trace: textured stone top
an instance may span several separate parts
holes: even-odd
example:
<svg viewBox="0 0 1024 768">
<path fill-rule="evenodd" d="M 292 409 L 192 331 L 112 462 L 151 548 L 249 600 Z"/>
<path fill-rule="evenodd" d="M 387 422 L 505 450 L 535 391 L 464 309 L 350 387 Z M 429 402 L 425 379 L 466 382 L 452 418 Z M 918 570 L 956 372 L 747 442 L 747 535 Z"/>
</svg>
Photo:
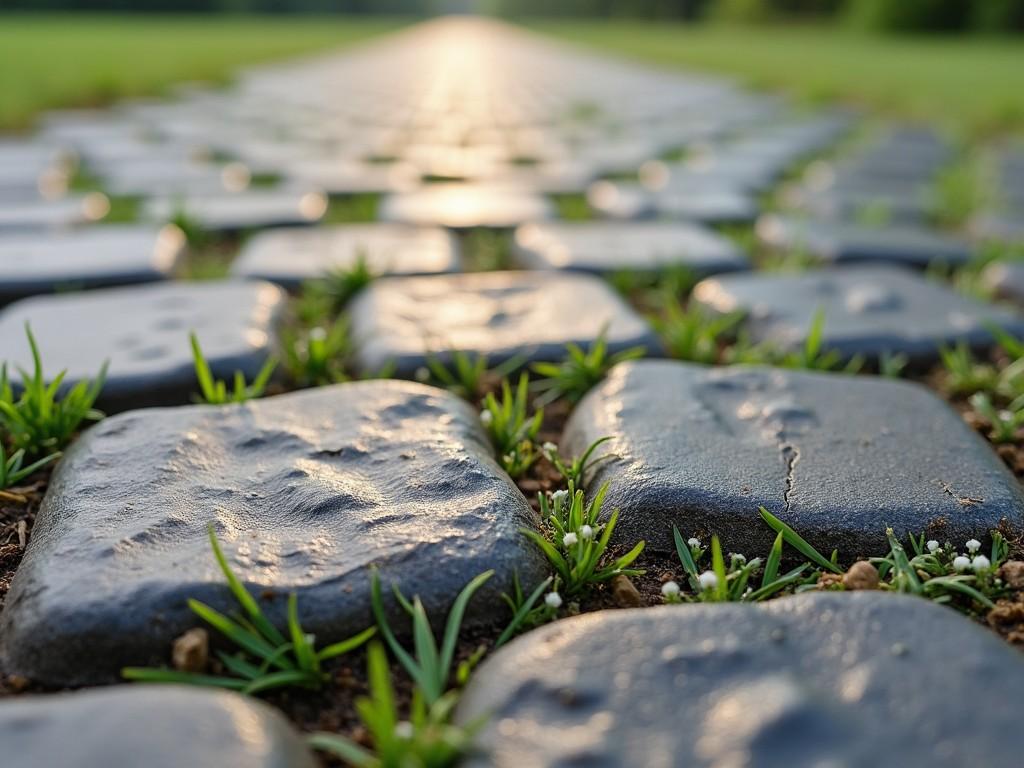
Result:
<svg viewBox="0 0 1024 768">
<path fill-rule="evenodd" d="M 919 765 L 952 768 L 968 765 L 1015 766 L 1024 752 L 1024 731 L 1019 726 L 1019 711 L 1024 702 L 1024 660 L 1018 652 L 966 618 L 920 598 L 874 592 L 805 594 L 756 605 L 694 605 L 600 612 L 556 622 L 517 639 L 486 661 L 473 677 L 459 705 L 458 720 L 488 716 L 479 757 L 468 766 L 560 768 L 567 766 L 670 768 L 674 766 L 788 768 Z"/>
<path fill-rule="evenodd" d="M 842 557 L 888 553 L 884 529 L 889 525 L 901 536 L 926 532 L 940 540 L 982 539 L 1002 522 L 1024 532 L 1024 491 L 988 445 L 945 403 L 921 385 L 875 377 L 812 373 L 743 366 L 719 368 L 665 361 L 637 361 L 618 365 L 573 411 L 561 443 L 570 455 L 580 455 L 593 440 L 613 436 L 602 449 L 617 458 L 598 464 L 588 484 L 611 483 L 604 508 L 622 511 L 615 534 L 626 544 L 645 538 L 650 547 L 671 552 L 671 526 L 675 523 L 686 536 L 718 534 L 726 548 L 750 557 L 766 555 L 775 535 L 758 517 L 758 506 L 765 506 L 826 554 L 836 547 Z"/>
<path fill-rule="evenodd" d="M 993 341 L 986 324 L 996 324 L 1017 335 L 1024 335 L 1024 319 L 1006 310 L 965 297 L 946 286 L 897 266 L 855 266 L 832 269 L 820 269 L 794 274 L 741 274 L 710 278 L 695 286 L 692 299 L 718 312 L 744 311 L 747 315 L 746 325 L 753 341 L 766 341 L 787 349 L 803 346 L 819 308 L 825 312 L 823 348 L 838 350 L 847 358 L 858 354 L 877 359 L 883 352 L 904 353 L 914 361 L 929 362 L 937 359 L 939 347 L 963 340 L 973 347 L 985 347 Z"/>
<path fill-rule="evenodd" d="M 163 663 L 175 636 L 201 622 L 188 611 L 186 600 L 194 597 L 227 612 L 235 607 L 210 549 L 206 527 L 212 522 L 233 569 L 264 601 L 265 611 L 283 627 L 286 593 L 297 592 L 301 624 L 325 645 L 369 626 L 369 565 L 377 564 L 385 584 L 398 583 L 407 595 L 420 594 L 430 613 L 443 616 L 464 584 L 487 568 L 498 572 L 472 602 L 472 618 L 491 622 L 505 617 L 498 594 L 509 589 L 515 569 L 525 584 L 535 584 L 545 571 L 538 554 L 518 530 L 534 523 L 528 502 L 492 459 L 490 446 L 472 406 L 445 391 L 409 382 L 367 381 L 320 388 L 231 406 L 199 406 L 131 411 L 99 422 L 70 447 L 55 472 L 0 621 L 0 643 L 9 671 L 57 685 L 110 680 L 123 665 Z"/>
<path fill-rule="evenodd" d="M 297 288 L 305 280 L 320 277 L 333 270 L 352 269 L 361 255 L 372 273 L 410 275 L 457 271 L 458 265 L 457 245 L 453 236 L 442 228 L 419 228 L 381 223 L 315 228 L 288 228 L 261 233 L 247 243 L 232 267 L 232 274 L 267 279 L 291 289 Z"/>
<path fill-rule="evenodd" d="M 229 692 L 179 686 L 129 685 L 68 694 L 21 697 L 0 702 L 0 740 L 3 744 L 3 768 L 126 768 L 143 764 L 150 768 L 224 768 L 235 765 L 250 768 L 314 768 L 318 762 L 279 712 L 256 699 Z"/>
<path fill-rule="evenodd" d="M 424 363 L 428 352 L 444 358 L 450 350 L 487 354 L 492 366 L 516 356 L 529 360 L 563 360 L 568 341 L 587 347 L 607 328 L 608 347 L 612 351 L 643 344 L 654 355 L 661 346 L 651 328 L 599 278 L 583 274 L 523 272 L 493 272 L 456 275 L 377 279 L 355 299 L 351 307 L 354 336 L 361 342 L 356 357 L 361 370 L 370 374 L 392 363 L 400 375 L 409 376 Z"/>
</svg>

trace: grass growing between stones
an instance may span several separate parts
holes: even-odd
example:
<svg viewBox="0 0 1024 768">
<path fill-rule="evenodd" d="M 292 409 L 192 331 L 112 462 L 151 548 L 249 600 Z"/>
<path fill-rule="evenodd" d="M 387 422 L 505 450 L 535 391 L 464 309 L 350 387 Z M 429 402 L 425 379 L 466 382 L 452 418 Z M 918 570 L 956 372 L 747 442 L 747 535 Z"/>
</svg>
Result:
<svg viewBox="0 0 1024 768">
<path fill-rule="evenodd" d="M 240 403 L 261 397 L 264 393 L 278 363 L 277 358 L 272 356 L 268 358 L 261 369 L 251 383 L 247 383 L 243 371 L 235 371 L 232 388 L 223 380 L 214 377 L 208 363 L 203 354 L 196 334 L 192 332 L 189 337 L 199 391 L 197 401 L 204 404 L 219 405 L 230 403 Z"/>
<path fill-rule="evenodd" d="M 610 369 L 619 363 L 644 356 L 646 348 L 639 346 L 613 353 L 609 353 L 606 330 L 585 350 L 575 344 L 566 345 L 566 358 L 561 363 L 535 363 L 531 369 L 541 377 L 535 388 L 541 393 L 537 404 L 544 404 L 563 397 L 573 403 L 578 402 L 585 394 L 602 380 Z"/>
<path fill-rule="evenodd" d="M 240 619 L 232 619 L 198 600 L 190 599 L 187 603 L 194 614 L 220 633 L 238 649 L 234 654 L 217 651 L 217 657 L 229 675 L 208 675 L 196 671 L 205 665 L 205 654 L 199 653 L 197 658 L 178 660 L 182 669 L 125 668 L 122 672 L 124 678 L 132 681 L 156 683 L 174 683 L 231 689 L 250 694 L 294 686 L 310 689 L 320 689 L 329 679 L 322 667 L 324 662 L 351 652 L 367 642 L 377 631 L 372 627 L 352 637 L 317 650 L 314 637 L 304 632 L 299 621 L 296 595 L 292 593 L 288 598 L 287 617 L 287 638 L 265 615 L 257 602 L 230 568 L 211 524 L 209 531 L 211 549 L 232 594 L 244 614 Z"/>
</svg>

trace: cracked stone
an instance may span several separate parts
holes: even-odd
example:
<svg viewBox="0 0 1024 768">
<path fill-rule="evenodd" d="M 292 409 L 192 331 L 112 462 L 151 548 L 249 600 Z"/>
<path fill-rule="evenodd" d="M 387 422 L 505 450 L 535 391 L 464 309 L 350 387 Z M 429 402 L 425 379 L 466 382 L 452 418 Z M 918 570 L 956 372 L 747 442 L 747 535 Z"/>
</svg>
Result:
<svg viewBox="0 0 1024 768">
<path fill-rule="evenodd" d="M 125 225 L 109 225 L 70 231 L 61 231 L 41 235 L 37 233 L 17 233 L 0 237 L 0 302 L 7 302 L 33 295 L 61 291 L 67 288 L 92 288 L 161 281 L 170 277 L 185 249 L 184 234 L 178 228 Z"/>
<path fill-rule="evenodd" d="M 54 686 L 110 682 L 123 666 L 166 664 L 175 638 L 201 623 L 187 608 L 186 599 L 196 598 L 226 613 L 236 608 L 211 552 L 206 529 L 212 522 L 231 565 L 274 622 L 283 628 L 287 594 L 296 593 L 302 626 L 326 646 L 370 626 L 369 567 L 377 564 L 385 584 L 397 583 L 407 595 L 419 594 L 431 615 L 445 615 L 459 591 L 472 577 L 491 568 L 497 572 L 472 601 L 469 624 L 504 620 L 500 594 L 511 589 L 513 571 L 529 585 L 542 580 L 546 565 L 519 530 L 535 523 L 528 502 L 492 458 L 490 444 L 471 405 L 445 391 L 410 382 L 368 381 L 326 387 L 227 406 L 193 406 L 132 411 L 99 422 L 70 447 L 57 468 L 36 519 L 32 537 L 8 595 L 0 623 L 0 645 L 6 670 Z"/>
<path fill-rule="evenodd" d="M 487 355 L 491 367 L 514 358 L 527 362 L 563 360 L 567 342 L 589 347 L 605 329 L 610 353 L 641 344 L 651 355 L 660 352 L 658 339 L 646 322 L 621 300 L 603 280 L 589 275 L 569 273 L 545 273 L 520 271 L 377 279 L 354 300 L 350 308 L 353 335 L 362 342 L 355 356 L 358 369 L 367 375 L 393 365 L 399 376 L 408 377 L 425 364 L 428 352 L 446 361 L 454 350 Z"/>
<path fill-rule="evenodd" d="M 231 281 L 223 282 L 162 283 L 29 298 L 11 304 L 0 313 L 0 359 L 6 360 L 12 370 L 33 368 L 24 328 L 29 323 L 39 346 L 46 374 L 53 376 L 66 369 L 65 389 L 84 379 L 95 378 L 103 361 L 109 361 L 109 370 L 98 406 L 110 412 L 145 406 L 187 403 L 197 387 L 188 332 L 195 331 L 215 377 L 230 379 L 238 369 L 249 379 L 255 377 L 274 348 L 273 332 L 286 297 L 279 287 L 260 281 Z"/>
<path fill-rule="evenodd" d="M 680 266 L 699 276 L 748 269 L 748 259 L 731 241 L 709 229 L 684 222 L 553 222 L 546 224 L 526 224 L 516 230 L 514 242 L 518 260 L 530 269 L 558 269 L 598 273 L 625 271 L 652 272 Z"/>
<path fill-rule="evenodd" d="M 1024 335 L 1024 319 L 1004 309 L 968 298 L 945 286 L 902 268 L 882 265 L 819 269 L 793 274 L 729 275 L 705 279 L 694 288 L 693 300 L 717 312 L 743 311 L 746 315 L 745 326 L 753 342 L 767 342 L 785 349 L 802 349 L 819 309 L 825 313 L 822 349 L 839 351 L 845 360 L 860 355 L 875 361 L 887 352 L 905 354 L 915 365 L 937 362 L 940 347 L 964 341 L 977 350 L 988 348 L 994 341 L 987 325 L 994 324 L 1018 336 Z"/>
<path fill-rule="evenodd" d="M 377 223 L 364 225 L 350 225 L 322 228 L 288 228 L 261 233 L 250 240 L 232 266 L 232 274 L 241 277 L 266 279 L 292 290 L 298 289 L 304 281 L 321 277 L 332 271 L 352 269 L 360 257 L 364 258 L 371 272 L 376 275 L 415 275 L 458 271 L 459 265 L 457 243 L 450 233 L 440 228 L 419 228 Z"/>
<path fill-rule="evenodd" d="M 520 637 L 485 661 L 464 692 L 456 716 L 464 724 L 485 716 L 478 755 L 466 761 L 469 767 L 654 766 L 756 766 L 770 768 L 826 766 L 913 765 L 953 768 L 974 763 L 981 754 L 988 765 L 1016 765 L 1024 747 L 1018 712 L 1024 686 L 1024 662 L 1019 653 L 970 620 L 949 609 L 915 597 L 874 592 L 802 594 L 756 605 L 703 604 L 599 612 L 555 622 Z M 943 695 L 922 683 L 941 671 Z"/>
<path fill-rule="evenodd" d="M 19 697 L 0 702 L 0 741 L 4 746 L 4 768 L 107 768 L 139 765 L 141 759 L 150 768 L 223 768 L 230 765 L 251 768 L 314 768 L 318 763 L 304 742 L 278 711 L 254 698 L 230 692 L 180 686 L 131 685 L 81 692 Z"/>
<path fill-rule="evenodd" d="M 604 509 L 621 511 L 615 537 L 627 545 L 644 538 L 654 550 L 671 551 L 671 525 L 677 525 L 685 537 L 719 535 L 725 548 L 752 557 L 766 554 L 776 534 L 759 519 L 758 506 L 766 506 L 822 552 L 838 549 L 841 559 L 888 553 L 885 530 L 889 525 L 900 535 L 925 533 L 941 541 L 982 540 L 1001 523 L 1016 531 L 1024 531 L 1024 491 L 987 444 L 950 407 L 921 385 L 872 377 L 799 372 L 761 367 L 712 368 L 668 361 L 639 361 L 619 365 L 581 402 L 568 421 L 562 443 L 568 455 L 580 455 L 590 443 L 609 434 L 613 438 L 600 449 L 615 458 L 598 464 L 587 481 L 591 488 L 610 483 Z"/>
</svg>

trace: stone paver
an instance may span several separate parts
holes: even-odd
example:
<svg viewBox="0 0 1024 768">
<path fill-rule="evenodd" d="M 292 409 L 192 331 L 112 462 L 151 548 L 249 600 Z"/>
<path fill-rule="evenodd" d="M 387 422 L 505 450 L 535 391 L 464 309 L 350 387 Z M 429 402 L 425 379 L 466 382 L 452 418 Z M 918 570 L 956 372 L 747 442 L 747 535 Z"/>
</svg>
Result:
<svg viewBox="0 0 1024 768">
<path fill-rule="evenodd" d="M 752 196 L 738 189 L 715 186 L 704 188 L 651 190 L 640 185 L 599 181 L 590 187 L 587 196 L 590 206 L 601 216 L 613 219 L 631 219 L 662 218 L 700 222 L 710 224 L 744 224 L 754 222 L 759 212 L 757 204 Z"/>
<path fill-rule="evenodd" d="M 553 222 L 521 225 L 515 232 L 514 245 L 517 260 L 527 268 L 570 270 L 602 274 L 619 271 L 654 272 L 673 267 L 683 267 L 700 276 L 747 269 L 750 263 L 741 250 L 725 237 L 698 225 L 681 222 Z"/>
<path fill-rule="evenodd" d="M 374 275 L 415 275 L 457 271 L 459 267 L 458 244 L 448 231 L 435 227 L 420 228 L 380 223 L 361 225 L 348 225 L 324 228 L 290 228 L 265 232 L 249 240 L 231 267 L 235 276 L 270 280 L 289 289 L 297 289 L 304 281 L 320 277 L 332 271 L 352 269 L 362 257 Z"/>
<path fill-rule="evenodd" d="M 93 691 L 42 696 L 29 696 L 0 702 L 0 738 L 4 745 L 4 768 L 108 768 L 144 764 L 152 768 L 222 768 L 227 765 L 252 768 L 313 768 L 319 763 L 280 713 L 256 699 L 229 692 L 174 686 L 120 686 Z"/>
<path fill-rule="evenodd" d="M 912 362 L 924 364 L 937 361 L 939 348 L 963 340 L 976 349 L 992 344 L 992 336 L 986 325 L 995 324 L 1017 335 L 1024 335 L 1024 319 L 1008 311 L 973 300 L 936 281 L 929 280 L 902 268 L 886 266 L 862 266 L 813 270 L 796 274 L 770 274 L 730 275 L 705 279 L 694 288 L 693 301 L 718 312 L 744 311 L 747 316 L 745 323 L 753 341 L 769 342 L 787 350 L 802 347 L 819 310 L 825 314 L 822 348 L 838 350 L 846 359 L 858 355 L 877 360 L 885 352 L 906 354 Z"/>
<path fill-rule="evenodd" d="M 436 224 L 457 229 L 478 227 L 497 228 L 511 228 L 528 221 L 543 220 L 552 217 L 551 206 L 542 196 L 515 186 L 501 187 L 467 184 L 429 184 L 415 191 L 391 195 L 382 200 L 380 214 L 381 220 L 416 225 L 429 225 Z"/>
<path fill-rule="evenodd" d="M 35 297 L 18 301 L 0 311 L 0 356 L 13 371 L 19 367 L 32 371 L 32 362 L 24 328 L 28 322 L 37 341 L 47 374 L 53 376 L 66 369 L 65 388 L 83 379 L 94 378 L 103 362 L 109 360 L 109 369 L 99 406 L 110 411 L 152 405 L 186 403 L 197 388 L 188 333 L 195 331 L 215 377 L 230 379 L 240 369 L 251 381 L 274 350 L 273 332 L 284 303 L 284 291 L 270 283 L 253 281 L 172 283 L 104 289 L 74 294 Z"/>
<path fill-rule="evenodd" d="M 90 288 L 160 281 L 169 278 L 184 253 L 185 241 L 183 232 L 172 226 L 162 228 L 130 225 L 95 226 L 79 231 L 49 233 L 44 235 L 24 233 L 0 236 L 0 303 L 40 293 L 50 293 L 68 288 Z"/>
<path fill-rule="evenodd" d="M 904 226 L 873 227 L 846 222 L 820 221 L 767 215 L 759 221 L 756 232 L 761 243 L 782 253 L 803 252 L 829 263 L 854 263 L 869 262 L 892 263 L 922 268 L 935 264 L 952 267 L 965 265 L 973 256 L 973 249 L 959 239 L 943 235 L 924 228 Z"/>
<path fill-rule="evenodd" d="M 156 221 L 171 221 L 183 215 L 208 231 L 232 232 L 261 227 L 313 224 L 323 217 L 327 209 L 328 201 L 322 193 L 305 190 L 271 189 L 251 189 L 243 192 L 214 195 L 196 195 L 185 198 L 154 198 L 147 202 L 143 214 L 146 219 Z"/>
<path fill-rule="evenodd" d="M 997 297 L 1010 300 L 1020 304 L 1024 304 L 1024 262 L 1011 262 L 997 261 L 986 266 L 982 273 L 982 281 Z"/>
<path fill-rule="evenodd" d="M 755 766 L 781 768 L 821 766 L 922 765 L 953 768 L 979 760 L 994 767 L 1016 765 L 1024 740 L 1014 718 L 1024 684 L 1024 659 L 981 627 L 950 610 L 913 597 L 865 592 L 804 594 L 757 605 L 699 605 L 601 612 L 554 623 L 515 641 L 482 664 L 464 695 L 457 715 L 464 723 L 486 714 L 480 756 L 466 764 L 499 768 L 568 766 Z M 942 692 L 924 682 L 939 675 Z"/>
<path fill-rule="evenodd" d="M 360 341 L 355 360 L 361 372 L 369 374 L 393 365 L 398 376 L 409 377 L 426 364 L 428 353 L 446 361 L 451 350 L 487 355 L 491 367 L 516 357 L 525 361 L 561 361 L 565 355 L 565 344 L 572 342 L 587 348 L 606 329 L 610 353 L 641 344 L 653 355 L 661 348 L 650 326 L 622 301 L 603 280 L 589 275 L 563 273 L 493 272 L 475 274 L 377 279 L 356 298 L 350 308 L 353 336 Z"/>
<path fill-rule="evenodd" d="M 766 555 L 775 534 L 759 520 L 758 507 L 764 505 L 822 551 L 848 556 L 888 553 L 884 528 L 890 526 L 901 535 L 926 532 L 944 540 L 982 539 L 1003 521 L 1015 530 L 1024 529 L 1024 491 L 991 449 L 962 420 L 958 414 L 921 385 L 872 377 L 798 372 L 762 367 L 715 368 L 665 361 L 641 361 L 621 364 L 573 410 L 561 444 L 569 455 L 580 455 L 592 441 L 611 435 L 603 450 L 618 458 L 598 465 L 589 484 L 610 483 L 604 509 L 622 511 L 615 534 L 623 543 L 645 539 L 651 547 L 669 552 L 673 523 L 687 536 L 719 534 L 726 549 L 752 557 Z"/>
<path fill-rule="evenodd" d="M 516 569 L 525 584 L 537 583 L 544 569 L 539 555 L 518 530 L 534 523 L 527 501 L 495 463 L 474 409 L 451 393 L 410 382 L 374 381 L 345 384 L 263 399 L 239 406 L 199 406 L 134 411 L 104 420 L 84 434 L 63 457 L 38 515 L 30 544 L 13 583 L 0 622 L 0 644 L 7 670 L 56 685 L 107 681 L 123 666 L 164 662 L 173 639 L 199 622 L 188 610 L 185 599 L 196 598 L 225 611 L 234 606 L 208 545 L 207 526 L 212 522 L 239 578 L 265 596 L 264 610 L 283 626 L 286 593 L 297 593 L 303 627 L 325 645 L 369 626 L 369 566 L 376 563 L 386 581 L 398 583 L 407 594 L 418 593 L 432 615 L 445 613 L 464 583 L 489 568 L 498 572 L 473 602 L 473 619 L 492 620 Z"/>
<path fill-rule="evenodd" d="M 73 195 L 55 200 L 17 198 L 16 200 L 6 201 L 0 206 L 0 234 L 23 231 L 35 231 L 59 228 L 91 223 L 102 220 L 109 211 L 109 201 L 104 195 L 95 193 Z"/>
</svg>

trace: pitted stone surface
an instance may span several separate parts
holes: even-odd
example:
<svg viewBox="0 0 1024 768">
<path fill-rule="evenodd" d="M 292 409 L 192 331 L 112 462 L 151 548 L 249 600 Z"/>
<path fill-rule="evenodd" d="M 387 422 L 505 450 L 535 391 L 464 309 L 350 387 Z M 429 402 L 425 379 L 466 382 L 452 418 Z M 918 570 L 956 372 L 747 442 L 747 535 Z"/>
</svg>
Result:
<svg viewBox="0 0 1024 768">
<path fill-rule="evenodd" d="M 231 379 L 239 369 L 251 380 L 275 348 L 273 333 L 286 298 L 282 289 L 263 281 L 230 281 L 226 282 L 171 283 L 104 289 L 75 294 L 33 297 L 13 303 L 0 312 L 0 356 L 13 372 L 19 367 L 32 371 L 32 361 L 24 327 L 28 322 L 39 346 L 46 373 L 52 377 L 67 369 L 63 387 L 73 386 L 77 381 L 94 378 L 104 360 L 110 364 L 100 403 L 105 410 L 119 410 L 150 405 L 186 403 L 197 388 L 188 332 L 195 331 L 215 377 Z"/>
<path fill-rule="evenodd" d="M 1017 335 L 1024 335 L 1024 319 L 1004 309 L 970 299 L 941 284 L 901 268 L 878 265 L 815 270 L 794 274 L 730 275 L 705 279 L 694 288 L 693 300 L 717 312 L 745 311 L 747 318 L 745 322 L 751 338 L 787 348 L 802 347 L 819 309 L 824 311 L 823 349 L 837 349 L 846 359 L 860 354 L 872 360 L 886 352 L 906 354 L 914 363 L 929 363 L 937 360 L 940 347 L 963 341 L 976 348 L 985 348 L 993 342 L 987 325 L 995 324 Z"/>
<path fill-rule="evenodd" d="M 511 228 L 525 222 L 552 218 L 551 205 L 540 195 L 516 186 L 503 187 L 469 184 L 428 184 L 415 191 L 391 195 L 382 200 L 380 216 L 382 220 L 415 225 L 437 225 L 458 229 L 478 227 L 495 228 Z"/>
<path fill-rule="evenodd" d="M 561 445 L 569 455 L 579 455 L 597 438 L 613 436 L 602 449 L 616 458 L 599 464 L 588 481 L 591 488 L 609 482 L 604 508 L 622 510 L 615 534 L 624 543 L 644 539 L 656 550 L 671 551 L 671 525 L 676 524 L 685 536 L 719 534 L 725 549 L 752 557 L 766 555 L 775 535 L 759 518 L 758 507 L 764 505 L 820 550 L 849 556 L 888 553 L 885 530 L 889 525 L 900 535 L 928 532 L 940 540 L 982 539 L 1003 521 L 1013 530 L 1024 530 L 1024 490 L 987 444 L 948 406 L 921 385 L 873 377 L 798 372 L 762 367 L 713 368 L 665 361 L 641 361 L 621 364 L 580 403 L 569 419 Z"/>
<path fill-rule="evenodd" d="M 179 686 L 130 686 L 44 696 L 27 696 L 0 702 L 0 739 L 4 746 L 4 768 L 109 768 L 145 765 L 149 768 L 223 768 L 230 765 L 251 768 L 315 768 L 318 762 L 279 712 L 256 699 L 229 692 Z"/>
<path fill-rule="evenodd" d="M 281 229 L 260 234 L 248 242 L 232 268 L 233 275 L 266 279 L 290 289 L 297 289 L 304 281 L 324 276 L 331 271 L 352 269 L 361 255 L 374 275 L 393 274 L 414 275 L 457 271 L 459 265 L 457 243 L 450 233 L 440 228 L 419 228 L 385 224 L 368 224 L 318 228 Z"/>
<path fill-rule="evenodd" d="M 924 268 L 932 264 L 960 267 L 974 256 L 971 247 L 957 239 L 919 227 L 873 227 L 854 224 L 773 216 L 766 216 L 757 223 L 757 236 L 764 245 L 786 252 L 805 252 L 823 261 L 835 263 L 886 262 Z"/>
<path fill-rule="evenodd" d="M 587 348 L 605 329 L 610 353 L 642 344 L 652 356 L 661 348 L 652 329 L 599 278 L 583 274 L 522 272 L 494 272 L 474 274 L 377 279 L 355 299 L 350 309 L 353 335 L 360 343 L 355 359 L 361 371 L 371 374 L 393 364 L 399 376 L 410 376 L 426 363 L 428 354 L 447 360 L 452 350 L 486 354 L 491 366 L 516 357 L 528 361 L 561 361 L 565 356 L 565 344 L 572 342 Z"/>
<path fill-rule="evenodd" d="M 183 254 L 185 246 L 184 234 L 175 227 L 158 228 L 144 226 L 112 225 L 94 227 L 70 232 L 38 233 L 24 233 L 0 236 L 0 301 L 4 302 L 40 293 L 51 293 L 67 287 L 88 288 L 159 281 L 168 278 Z"/>
<path fill-rule="evenodd" d="M 313 224 L 323 217 L 327 209 L 327 199 L 322 193 L 305 190 L 277 189 L 252 189 L 247 191 L 214 195 L 194 195 L 183 199 L 173 198 L 156 198 L 148 201 L 144 208 L 144 216 L 151 221 L 170 222 L 181 214 L 208 231 L 232 232 L 261 227 Z"/>
<path fill-rule="evenodd" d="M 419 594 L 432 615 L 444 615 L 464 583 L 488 568 L 498 572 L 472 602 L 473 619 L 491 622 L 515 570 L 528 585 L 543 579 L 544 563 L 519 530 L 534 523 L 526 500 L 496 463 L 473 408 L 452 394 L 411 382 L 375 381 L 337 385 L 230 406 L 200 406 L 132 411 L 104 420 L 85 433 L 64 455 L 52 480 L 0 621 L 0 644 L 8 671 L 56 685 L 107 681 L 124 665 L 164 663 L 174 638 L 201 622 L 188 611 L 186 600 L 194 597 L 227 612 L 235 607 L 210 550 L 206 527 L 212 522 L 235 573 L 263 600 L 265 611 L 283 627 L 287 593 L 296 592 L 302 626 L 326 645 L 370 626 L 369 565 L 377 564 L 385 583 L 398 583 L 407 595 Z"/>
<path fill-rule="evenodd" d="M 673 267 L 683 267 L 700 276 L 746 269 L 750 265 L 743 253 L 725 237 L 695 224 L 664 222 L 602 222 L 554 223 L 546 224 L 525 224 L 515 231 L 515 246 L 518 259 L 527 267 L 539 269 L 555 269 L 602 273 L 624 270 L 633 271 L 656 271 Z"/>
<path fill-rule="evenodd" d="M 502 768 L 571 766 L 673 766 L 791 768 L 919 765 L 952 768 L 979 762 L 992 766 L 1015 766 L 1024 747 L 1024 736 L 1015 719 L 1024 700 L 1024 661 L 1017 652 L 963 616 L 919 598 L 874 592 L 802 594 L 752 606 L 708 604 L 599 612 L 556 622 L 521 637 L 489 658 L 474 675 L 459 704 L 458 719 L 465 723 L 486 715 L 478 756 L 466 765 Z M 921 681 L 941 677 L 941 691 Z"/>
</svg>

